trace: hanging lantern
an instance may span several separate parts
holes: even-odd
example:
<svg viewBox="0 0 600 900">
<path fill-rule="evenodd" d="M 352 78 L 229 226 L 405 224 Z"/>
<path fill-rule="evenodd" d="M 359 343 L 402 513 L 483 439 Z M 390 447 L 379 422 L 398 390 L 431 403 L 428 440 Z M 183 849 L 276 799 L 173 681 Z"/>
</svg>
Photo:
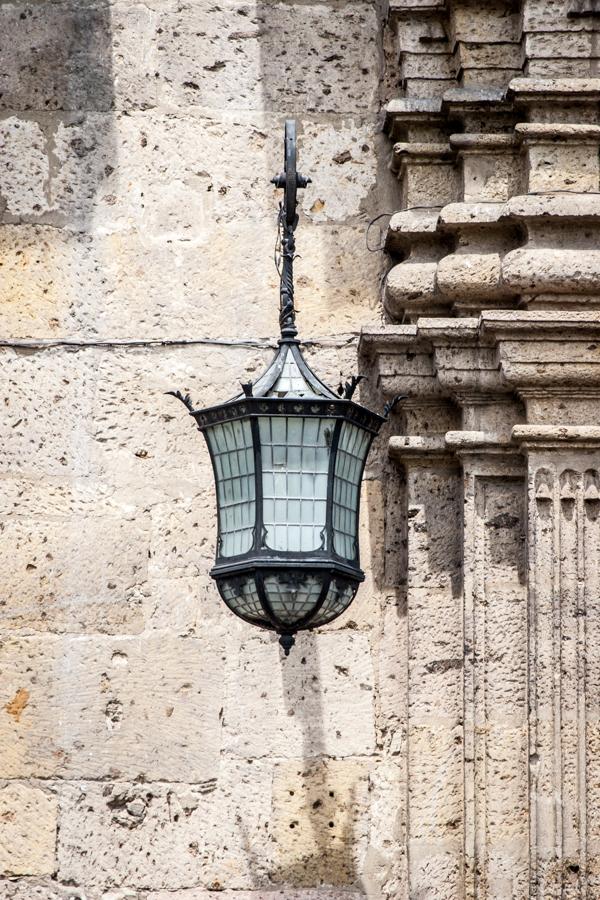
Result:
<svg viewBox="0 0 600 900">
<path fill-rule="evenodd" d="M 218 513 L 217 561 L 210 572 L 227 607 L 246 622 L 278 633 L 286 655 L 294 643 L 294 633 L 329 623 L 349 607 L 364 576 L 359 563 L 358 521 L 361 480 L 369 448 L 385 419 L 352 401 L 352 395 L 361 377 L 353 377 L 337 394 L 320 381 L 304 360 L 297 337 L 293 291 L 294 232 L 297 224 L 296 193 L 310 182 L 296 171 L 295 122 L 285 122 L 285 171 L 272 182 L 285 190 L 279 216 L 281 235 L 280 339 L 274 361 L 256 382 L 242 385 L 243 393 L 220 405 L 196 411 L 188 397 L 172 391 L 187 406 L 207 442 L 215 477 Z"/>
</svg>

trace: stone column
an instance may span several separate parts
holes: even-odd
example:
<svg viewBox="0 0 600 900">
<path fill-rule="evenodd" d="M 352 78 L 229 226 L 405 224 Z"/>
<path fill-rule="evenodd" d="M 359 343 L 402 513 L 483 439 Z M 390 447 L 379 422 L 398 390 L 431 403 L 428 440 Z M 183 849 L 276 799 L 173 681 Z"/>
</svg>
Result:
<svg viewBox="0 0 600 900">
<path fill-rule="evenodd" d="M 600 679 L 598 602 L 600 598 L 600 428 L 524 426 L 515 429 L 515 435 L 528 455 L 529 584 L 529 668 L 532 897 L 541 899 L 599 897 L 600 781 L 599 733 Z"/>
<path fill-rule="evenodd" d="M 417 333 L 434 347 L 434 366 L 439 384 L 461 410 L 461 431 L 447 431 L 444 444 L 461 465 L 462 553 L 462 689 L 463 699 L 464 855 L 465 898 L 524 898 L 528 887 L 527 697 L 527 603 L 525 549 L 525 475 L 523 459 L 511 443 L 511 428 L 525 417 L 523 407 L 499 376 L 494 342 L 481 337 L 478 318 L 420 320 Z"/>
<path fill-rule="evenodd" d="M 600 580 L 600 427 L 586 423 L 597 422 L 600 414 L 600 312 L 537 310 L 517 313 L 493 312 L 483 314 L 484 330 L 496 336 L 503 376 L 526 401 L 527 423 L 513 428 L 513 439 L 528 457 L 528 577 L 529 615 L 528 688 L 529 694 L 530 896 L 540 900 L 599 897 L 600 885 L 600 760 L 599 756 L 600 664 L 598 655 Z"/>
<path fill-rule="evenodd" d="M 460 473 L 455 456 L 446 450 L 444 434 L 459 425 L 458 411 L 446 398 L 435 376 L 431 344 L 419 338 L 415 325 L 405 325 L 363 335 L 362 347 L 370 354 L 376 368 L 377 390 L 388 398 L 400 388 L 408 395 L 398 412 L 396 433 L 390 440 L 390 455 L 404 467 L 406 478 L 406 533 L 408 568 L 406 574 L 407 640 L 407 716 L 406 731 L 408 896 L 460 900 L 464 897 L 463 857 L 462 638 L 460 578 L 460 544 L 461 526 Z"/>
</svg>

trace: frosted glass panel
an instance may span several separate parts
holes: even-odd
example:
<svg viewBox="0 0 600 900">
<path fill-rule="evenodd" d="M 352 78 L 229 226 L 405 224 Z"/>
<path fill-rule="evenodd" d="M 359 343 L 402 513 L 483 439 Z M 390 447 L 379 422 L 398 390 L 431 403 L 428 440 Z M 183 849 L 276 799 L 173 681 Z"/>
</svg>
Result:
<svg viewBox="0 0 600 900">
<path fill-rule="evenodd" d="M 267 546 L 274 550 L 304 552 L 321 548 L 324 544 L 324 531 L 326 520 L 327 479 L 332 436 L 335 422 L 331 419 L 292 417 L 259 417 L 259 424 L 262 452 L 263 514 Z"/>
<path fill-rule="evenodd" d="M 255 472 L 253 446 L 250 420 L 238 420 L 215 425 L 205 431 L 213 456 L 216 475 L 221 543 L 220 556 L 234 556 L 248 551 L 252 548 L 255 520 Z"/>
<path fill-rule="evenodd" d="M 317 575 L 304 573 L 300 569 L 265 575 L 264 584 L 267 597 L 276 616 L 284 624 L 293 625 L 313 610 L 319 599 L 323 583 L 322 577 Z"/>
<path fill-rule="evenodd" d="M 331 583 L 326 597 L 322 606 L 314 620 L 314 625 L 320 625 L 324 624 L 343 612 L 350 604 L 359 586 L 355 582 L 347 581 L 342 578 L 334 578 Z"/>
<path fill-rule="evenodd" d="M 255 620 L 265 621 L 266 617 L 259 600 L 255 580 L 253 575 L 241 577 L 233 577 L 220 581 L 219 586 L 220 593 L 227 604 L 240 615 Z"/>
<path fill-rule="evenodd" d="M 357 511 L 359 502 L 360 483 L 364 461 L 368 451 L 370 437 L 369 433 L 354 425 L 344 422 L 340 433 L 334 475 L 332 523 L 333 527 L 333 545 L 335 552 L 345 559 L 354 560 L 356 556 Z"/>
</svg>

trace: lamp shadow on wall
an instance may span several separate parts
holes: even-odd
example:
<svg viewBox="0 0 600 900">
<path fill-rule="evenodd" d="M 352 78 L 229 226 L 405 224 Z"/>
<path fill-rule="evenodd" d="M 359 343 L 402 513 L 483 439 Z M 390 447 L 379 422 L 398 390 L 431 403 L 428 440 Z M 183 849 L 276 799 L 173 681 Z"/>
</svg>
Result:
<svg viewBox="0 0 600 900">
<path fill-rule="evenodd" d="M 299 665 L 290 666 L 284 659 L 281 668 L 284 699 L 287 713 L 301 722 L 302 741 L 298 757 L 286 767 L 286 776 L 278 781 L 282 794 L 278 799 L 281 808 L 279 825 L 282 831 L 288 830 L 281 864 L 271 872 L 273 884 L 307 888 L 324 886 L 341 887 L 362 887 L 355 863 L 355 821 L 363 811 L 358 809 L 357 789 L 352 759 L 331 760 L 331 734 L 326 735 L 324 720 L 324 701 L 328 687 L 322 678 L 320 658 L 326 633 L 305 632 L 297 637 L 297 645 L 292 651 L 298 654 Z"/>
</svg>

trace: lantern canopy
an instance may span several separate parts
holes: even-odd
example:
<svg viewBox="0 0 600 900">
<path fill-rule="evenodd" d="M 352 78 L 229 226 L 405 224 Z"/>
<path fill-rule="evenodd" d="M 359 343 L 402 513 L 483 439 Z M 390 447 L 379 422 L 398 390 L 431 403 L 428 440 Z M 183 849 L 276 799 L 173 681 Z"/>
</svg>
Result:
<svg viewBox="0 0 600 900">
<path fill-rule="evenodd" d="M 277 352 L 270 366 L 256 382 L 242 385 L 243 392 L 226 403 L 195 411 L 189 397 L 175 393 L 186 405 L 207 442 L 213 466 L 217 494 L 218 530 L 216 560 L 211 574 L 227 607 L 246 622 L 277 632 L 287 656 L 297 631 L 328 624 L 350 605 L 364 576 L 360 568 L 358 530 L 361 479 L 370 445 L 385 419 L 351 400 L 360 377 L 353 377 L 336 394 L 319 379 L 305 361 L 296 335 L 292 269 L 295 249 L 294 232 L 297 223 L 296 190 L 309 182 L 296 171 L 295 122 L 287 121 L 285 131 L 285 172 L 272 180 L 285 191 L 280 210 L 281 247 L 280 338 Z"/>
</svg>

